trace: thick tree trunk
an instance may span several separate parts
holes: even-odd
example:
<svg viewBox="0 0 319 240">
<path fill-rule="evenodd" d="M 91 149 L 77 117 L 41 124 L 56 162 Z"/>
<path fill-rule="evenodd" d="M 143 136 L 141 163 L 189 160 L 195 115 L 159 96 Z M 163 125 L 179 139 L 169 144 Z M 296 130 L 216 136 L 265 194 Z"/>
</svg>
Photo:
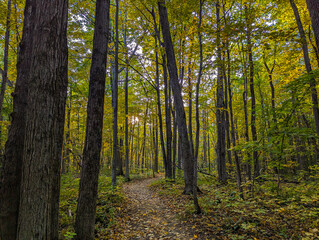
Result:
<svg viewBox="0 0 319 240">
<path fill-rule="evenodd" d="M 20 196 L 20 185 L 22 170 L 22 161 L 24 146 L 25 122 L 26 114 L 29 76 L 31 63 L 30 58 L 32 51 L 34 33 L 35 1 L 28 0 L 26 3 L 24 13 L 24 23 L 22 40 L 20 44 L 20 50 L 17 62 L 17 76 L 15 88 L 13 95 L 13 108 L 11 125 L 9 129 L 8 138 L 5 147 L 4 157 L 1 168 L 0 201 L 0 239 L 15 240 L 16 236 L 18 220 L 18 216 Z"/>
<path fill-rule="evenodd" d="M 185 111 L 182 98 L 181 87 L 179 83 L 178 78 L 176 62 L 174 50 L 170 32 L 167 9 L 165 6 L 165 1 L 158 1 L 159 12 L 162 31 L 164 40 L 164 44 L 167 56 L 167 62 L 173 93 L 175 104 L 177 121 L 178 125 L 179 134 L 181 135 L 183 153 L 183 161 L 185 186 L 184 193 L 191 193 L 193 188 L 194 167 L 193 162 L 193 156 L 188 138 L 186 119 Z"/>
<path fill-rule="evenodd" d="M 220 8 L 219 1 L 217 1 L 216 6 L 216 10 L 217 32 L 217 59 L 218 63 L 217 84 L 217 101 L 216 105 L 217 109 L 216 113 L 217 133 L 217 144 L 216 151 L 217 157 L 218 179 L 221 182 L 226 182 L 227 178 L 226 165 L 225 154 L 226 156 L 225 135 L 225 130 L 224 101 L 224 95 L 223 78 L 222 73 L 223 73 L 221 61 L 222 60 L 221 51 L 220 28 Z"/>
<path fill-rule="evenodd" d="M 28 57 L 31 62 L 30 68 L 29 79 L 28 106 L 26 116 L 25 143 L 24 147 L 20 199 L 17 239 L 58 239 L 58 216 L 59 202 L 61 157 L 63 141 L 65 106 L 67 94 L 67 75 L 68 63 L 67 30 L 68 6 L 67 0 L 56 0 L 48 1 L 38 0 L 34 2 L 36 8 L 33 18 L 34 35 L 32 45 L 32 55 Z"/>
<path fill-rule="evenodd" d="M 82 166 L 79 193 L 75 224 L 76 239 L 94 239 L 95 216 L 98 185 L 98 180 L 100 164 L 100 154 L 102 143 L 103 115 L 106 69 L 108 34 L 109 16 L 110 0 L 97 0 L 96 4 L 95 23 L 93 43 L 92 60 L 90 73 L 89 94 L 87 110 L 87 124 Z"/>
</svg>

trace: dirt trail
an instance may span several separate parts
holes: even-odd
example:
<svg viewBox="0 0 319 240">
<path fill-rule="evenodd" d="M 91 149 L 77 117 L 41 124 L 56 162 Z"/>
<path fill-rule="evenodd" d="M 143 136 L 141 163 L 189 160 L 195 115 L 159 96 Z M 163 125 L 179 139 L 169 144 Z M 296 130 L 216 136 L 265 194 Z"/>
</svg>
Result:
<svg viewBox="0 0 319 240">
<path fill-rule="evenodd" d="M 109 239 L 128 239 L 132 240 L 139 239 L 154 239 L 165 240 L 172 239 L 189 240 L 193 238 L 193 235 L 190 226 L 189 226 L 178 219 L 176 214 L 172 208 L 174 206 L 167 206 L 157 195 L 149 189 L 149 185 L 156 179 L 147 179 L 135 181 L 126 184 L 122 187 L 128 199 L 128 203 L 123 211 L 122 217 L 116 218 L 117 226 L 112 231 L 112 233 Z"/>
</svg>

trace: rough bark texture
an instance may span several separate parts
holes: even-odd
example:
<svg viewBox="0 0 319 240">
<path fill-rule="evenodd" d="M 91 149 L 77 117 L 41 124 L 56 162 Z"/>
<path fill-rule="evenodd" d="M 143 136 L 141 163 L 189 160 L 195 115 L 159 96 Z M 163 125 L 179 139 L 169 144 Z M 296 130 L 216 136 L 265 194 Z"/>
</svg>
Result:
<svg viewBox="0 0 319 240">
<path fill-rule="evenodd" d="M 164 40 L 164 44 L 167 56 L 167 64 L 174 97 L 178 129 L 181 136 L 182 144 L 182 149 L 184 173 L 185 186 L 184 193 L 190 193 L 192 192 L 194 172 L 193 156 L 188 138 L 186 119 L 185 111 L 181 91 L 181 87 L 179 83 L 178 78 L 176 62 L 174 50 L 170 32 L 167 10 L 165 6 L 165 1 L 159 1 L 158 3 L 160 19 L 161 26 Z"/>
<path fill-rule="evenodd" d="M 35 1 L 28 0 L 26 3 L 24 13 L 24 23 L 22 40 L 20 44 L 20 50 L 17 62 L 17 76 L 15 90 L 13 94 L 13 111 L 11 115 L 12 119 L 10 129 L 9 127 L 8 139 L 5 145 L 5 152 L 1 170 L 0 199 L 0 225 L 1 239 L 15 240 L 17 227 L 20 193 L 20 185 L 22 170 L 22 160 L 24 145 L 25 119 L 27 106 L 28 82 L 29 81 L 30 63 L 29 59 L 32 54 L 32 48 L 31 48 L 34 35 L 33 34 L 35 11 Z"/>
<path fill-rule="evenodd" d="M 85 142 L 83 153 L 83 162 L 82 167 L 78 203 L 75 224 L 76 238 L 80 240 L 90 239 L 94 239 L 95 215 L 98 184 L 98 179 L 100 164 L 100 154 L 102 142 L 103 115 L 104 105 L 105 80 L 106 74 L 107 47 L 108 39 L 109 12 L 110 0 L 97 0 L 96 4 L 95 23 L 93 43 L 92 60 L 90 72 L 89 94 L 87 110 L 87 124 Z"/>
<path fill-rule="evenodd" d="M 21 185 L 17 237 L 18 240 L 29 239 L 58 239 L 58 217 L 60 182 L 60 175 L 61 157 L 63 141 L 65 107 L 67 92 L 67 66 L 68 62 L 67 35 L 68 0 L 54 0 L 50 1 L 36 0 L 34 3 L 36 7 L 32 22 L 34 30 L 34 35 L 32 45 L 32 54 L 29 58 L 30 63 L 28 102 L 26 117 L 26 126 L 25 131 Z"/>
<path fill-rule="evenodd" d="M 221 58 L 222 58 L 221 54 L 220 31 L 220 7 L 219 0 L 216 4 L 217 31 L 217 59 L 218 63 L 217 84 L 217 101 L 216 105 L 217 109 L 216 113 L 217 131 L 217 144 L 216 148 L 217 160 L 218 180 L 221 182 L 226 182 L 227 178 L 226 166 L 226 162 L 225 157 L 226 157 L 225 134 L 225 127 L 224 104 L 224 99 L 223 82 Z"/>
<path fill-rule="evenodd" d="M 299 14 L 298 9 L 294 1 L 295 0 L 290 0 L 290 3 L 293 10 L 299 31 L 300 36 L 302 41 L 302 46 L 304 58 L 305 65 L 306 67 L 306 71 L 311 74 L 312 69 L 310 59 L 309 57 L 308 46 L 305 34 Z M 319 116 L 318 101 L 318 97 L 316 89 L 316 82 L 314 78 L 311 78 L 309 82 L 311 89 L 311 93 L 313 108 L 313 113 L 316 130 L 317 135 L 319 136 Z M 316 41 L 318 45 L 317 39 L 316 37 Z"/>
</svg>

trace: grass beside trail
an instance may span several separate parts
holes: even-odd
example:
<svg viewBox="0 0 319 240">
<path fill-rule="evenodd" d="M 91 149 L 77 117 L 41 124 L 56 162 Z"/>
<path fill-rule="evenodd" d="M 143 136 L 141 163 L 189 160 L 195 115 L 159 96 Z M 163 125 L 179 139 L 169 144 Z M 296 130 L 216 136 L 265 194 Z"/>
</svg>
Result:
<svg viewBox="0 0 319 240">
<path fill-rule="evenodd" d="M 179 216 L 183 221 L 191 222 L 196 236 L 201 239 L 230 239 L 234 240 L 241 239 L 301 239 L 306 240 L 315 239 L 319 239 L 319 185 L 318 181 L 313 181 L 297 184 L 282 184 L 279 190 L 276 183 L 272 181 L 255 184 L 254 191 L 254 197 L 248 190 L 245 194 L 245 201 L 240 198 L 236 188 L 236 184 L 230 182 L 224 185 L 220 185 L 213 177 L 207 177 L 200 174 L 198 184 L 202 192 L 199 196 L 199 201 L 203 214 L 198 216 L 193 214 L 194 210 L 191 196 L 182 195 L 184 184 L 183 178 L 177 178 L 175 182 L 163 179 L 155 181 L 151 186 L 152 190 L 158 192 L 168 204 L 172 205 L 174 209 L 178 209 Z"/>
<path fill-rule="evenodd" d="M 108 228 L 114 223 L 114 217 L 121 209 L 121 208 L 125 202 L 125 197 L 122 191 L 122 186 L 125 181 L 124 177 L 121 176 L 117 178 L 117 186 L 114 190 L 111 183 L 111 177 L 106 176 L 111 176 L 111 172 L 107 169 L 102 169 L 99 177 L 98 196 L 96 214 L 95 234 L 98 240 L 100 236 L 106 236 Z M 59 215 L 59 239 L 73 239 L 75 235 L 74 226 L 78 194 L 80 177 L 79 179 L 79 174 L 74 174 L 70 173 L 62 175 L 61 180 L 60 200 Z M 148 171 L 143 174 L 131 174 L 131 179 L 138 179 L 151 177 L 152 173 Z"/>
</svg>

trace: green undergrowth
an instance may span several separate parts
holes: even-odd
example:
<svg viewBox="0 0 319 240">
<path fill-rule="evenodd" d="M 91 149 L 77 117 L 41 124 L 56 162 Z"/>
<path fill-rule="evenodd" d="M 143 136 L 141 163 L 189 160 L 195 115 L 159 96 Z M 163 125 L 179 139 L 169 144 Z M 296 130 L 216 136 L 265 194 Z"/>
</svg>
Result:
<svg viewBox="0 0 319 240">
<path fill-rule="evenodd" d="M 319 185 L 318 181 L 311 181 L 297 184 L 295 183 L 281 183 L 278 190 L 278 183 L 271 181 L 266 181 L 254 184 L 254 187 L 250 186 L 250 190 L 244 186 L 246 190 L 244 200 L 240 198 L 235 183 L 219 184 L 213 176 L 199 175 L 198 185 L 202 193 L 199 196 L 199 202 L 203 213 L 200 215 L 193 215 L 194 209 L 191 196 L 182 195 L 184 184 L 183 178 L 179 178 L 174 181 L 169 181 L 162 179 L 152 182 L 151 189 L 159 193 L 160 196 L 167 198 L 169 203 L 174 209 L 178 209 L 180 219 L 193 225 L 193 229 L 200 239 L 300 239 L 306 240 L 315 239 L 319 239 Z"/>
<path fill-rule="evenodd" d="M 121 190 L 124 179 L 123 177 L 118 177 L 117 186 L 114 190 L 111 183 L 111 177 L 106 177 L 106 173 L 102 172 L 99 177 L 98 196 L 96 214 L 96 218 L 95 231 L 97 239 L 101 235 L 103 235 L 107 228 L 114 223 L 114 217 L 117 211 L 119 211 L 122 204 L 125 198 Z M 59 239 L 73 239 L 75 235 L 74 230 L 75 215 L 76 211 L 80 177 L 72 174 L 62 175 L 61 182 L 60 202 L 59 215 L 60 235 Z"/>
</svg>

